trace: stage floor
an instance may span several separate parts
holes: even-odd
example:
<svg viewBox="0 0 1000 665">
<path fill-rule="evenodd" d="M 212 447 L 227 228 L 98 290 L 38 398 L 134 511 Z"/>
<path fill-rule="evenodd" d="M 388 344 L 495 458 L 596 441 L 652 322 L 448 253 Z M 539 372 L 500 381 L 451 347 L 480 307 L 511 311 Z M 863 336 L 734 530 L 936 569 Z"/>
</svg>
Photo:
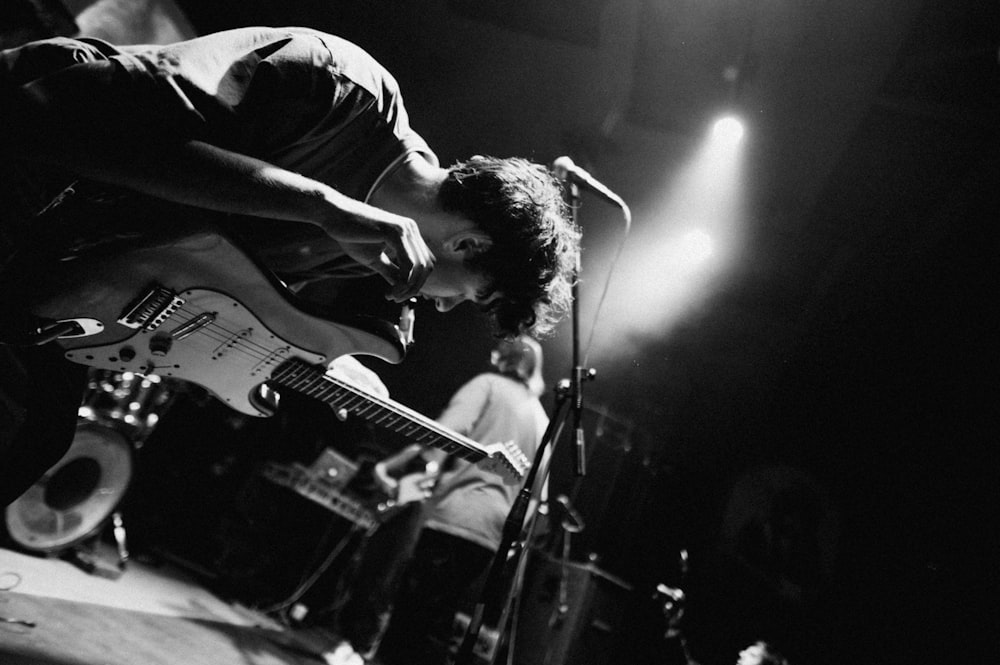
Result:
<svg viewBox="0 0 1000 665">
<path fill-rule="evenodd" d="M 186 572 L 166 563 L 156 566 L 130 560 L 120 576 L 93 574 L 63 559 L 34 556 L 0 548 L 0 664 L 11 665 L 322 665 L 320 653 L 334 642 L 333 636 L 322 631 L 292 629 L 259 612 L 218 598 Z M 98 561 L 117 563 L 114 552 L 99 552 Z M 115 565 L 100 570 L 116 571 Z"/>
</svg>

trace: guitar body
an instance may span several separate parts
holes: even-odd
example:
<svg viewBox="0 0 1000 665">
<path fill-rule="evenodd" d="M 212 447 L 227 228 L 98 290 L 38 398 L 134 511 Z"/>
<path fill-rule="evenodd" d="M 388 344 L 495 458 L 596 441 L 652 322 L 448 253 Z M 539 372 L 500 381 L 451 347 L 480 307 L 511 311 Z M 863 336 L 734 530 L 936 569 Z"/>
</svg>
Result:
<svg viewBox="0 0 1000 665">
<path fill-rule="evenodd" d="M 336 320 L 295 298 L 284 286 L 230 239 L 210 229 L 202 228 L 167 238 L 118 241 L 8 272 L 17 276 L 13 284 L 5 276 L 4 292 L 34 316 L 74 328 L 54 341 L 63 348 L 67 359 L 85 365 L 118 372 L 150 373 L 186 380 L 202 386 L 235 410 L 254 416 L 271 416 L 267 406 L 257 399 L 260 385 L 268 380 L 274 367 L 293 357 L 314 366 L 347 354 L 368 354 L 396 364 L 401 361 L 405 350 L 397 330 L 388 323 L 372 318 L 338 316 Z"/>
</svg>

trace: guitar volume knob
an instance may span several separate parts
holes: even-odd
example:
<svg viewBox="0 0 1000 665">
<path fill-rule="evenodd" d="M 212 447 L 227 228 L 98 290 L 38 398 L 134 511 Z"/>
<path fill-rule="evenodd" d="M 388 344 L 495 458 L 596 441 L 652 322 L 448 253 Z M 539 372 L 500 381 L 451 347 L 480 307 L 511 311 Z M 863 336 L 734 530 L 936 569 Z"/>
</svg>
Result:
<svg viewBox="0 0 1000 665">
<path fill-rule="evenodd" d="M 173 340 L 170 336 L 162 334 L 157 334 L 152 337 L 149 342 L 149 348 L 152 355 L 159 357 L 167 356 L 171 348 Z"/>
</svg>

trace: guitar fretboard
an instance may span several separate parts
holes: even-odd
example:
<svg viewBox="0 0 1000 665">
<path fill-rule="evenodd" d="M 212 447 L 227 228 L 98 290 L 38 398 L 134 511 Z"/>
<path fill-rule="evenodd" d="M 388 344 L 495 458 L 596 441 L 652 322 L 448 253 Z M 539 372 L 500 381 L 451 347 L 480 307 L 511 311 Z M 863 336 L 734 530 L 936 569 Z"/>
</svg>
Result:
<svg viewBox="0 0 1000 665">
<path fill-rule="evenodd" d="M 302 361 L 294 358 L 281 364 L 271 375 L 271 380 L 278 384 L 319 400 L 337 409 L 342 409 L 369 422 L 399 434 L 414 442 L 439 449 L 472 462 L 478 461 L 487 455 L 476 442 L 448 429 L 419 413 L 401 404 L 372 395 L 348 383 L 328 375 L 321 370 Z"/>
</svg>

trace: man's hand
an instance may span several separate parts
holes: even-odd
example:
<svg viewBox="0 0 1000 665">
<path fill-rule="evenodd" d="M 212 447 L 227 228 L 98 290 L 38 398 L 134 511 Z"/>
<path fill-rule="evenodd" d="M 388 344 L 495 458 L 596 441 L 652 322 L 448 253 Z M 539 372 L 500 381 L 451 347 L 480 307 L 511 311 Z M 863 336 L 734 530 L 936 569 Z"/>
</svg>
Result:
<svg viewBox="0 0 1000 665">
<path fill-rule="evenodd" d="M 422 501 L 430 497 L 432 493 L 438 477 L 437 473 L 423 472 L 425 473 L 415 473 L 406 475 L 399 479 L 396 497 L 396 504 L 401 505 L 416 501 Z"/>
<path fill-rule="evenodd" d="M 425 471 L 406 474 L 397 480 L 390 475 L 384 461 L 376 464 L 373 469 L 373 476 L 384 492 L 391 497 L 397 506 L 416 501 L 422 501 L 430 497 L 440 475 L 437 464 L 433 463 L 428 464 Z"/>
<path fill-rule="evenodd" d="M 435 258 L 421 235 L 416 222 L 412 219 L 358 202 L 343 201 L 339 204 L 347 209 L 348 216 L 338 214 L 320 226 L 329 235 L 337 241 L 352 259 L 374 270 L 393 286 L 387 297 L 397 302 L 403 302 L 418 295 L 423 285 L 434 266 Z"/>
</svg>

